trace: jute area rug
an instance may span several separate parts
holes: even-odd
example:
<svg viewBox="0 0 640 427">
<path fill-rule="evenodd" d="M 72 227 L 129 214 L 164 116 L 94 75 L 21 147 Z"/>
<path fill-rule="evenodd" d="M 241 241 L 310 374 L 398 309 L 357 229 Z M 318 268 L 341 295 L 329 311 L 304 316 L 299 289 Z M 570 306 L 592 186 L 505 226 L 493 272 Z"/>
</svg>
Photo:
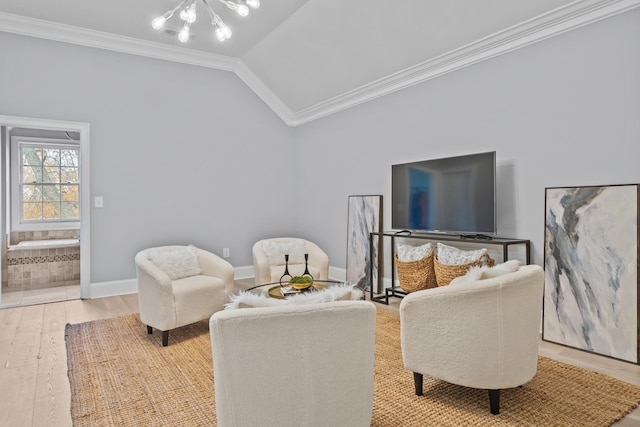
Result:
<svg viewBox="0 0 640 427">
<path fill-rule="evenodd" d="M 72 399 L 71 409 L 74 426 L 216 426 L 214 384 L 208 323 L 204 321 L 171 332 L 169 347 L 161 347 L 160 334 L 148 335 L 137 314 L 122 317 L 66 326 L 65 332 Z M 377 319 L 373 426 L 536 426 L 608 426 L 628 413 L 640 403 L 640 388 L 601 374 L 540 357 L 537 376 L 523 387 L 501 391 L 501 414 L 494 416 L 489 413 L 488 391 L 462 387 L 424 377 L 424 396 L 415 396 L 412 373 L 403 368 L 399 338 L 399 314 L 379 309 Z M 276 398 L 256 394 L 255 399 Z"/>
</svg>

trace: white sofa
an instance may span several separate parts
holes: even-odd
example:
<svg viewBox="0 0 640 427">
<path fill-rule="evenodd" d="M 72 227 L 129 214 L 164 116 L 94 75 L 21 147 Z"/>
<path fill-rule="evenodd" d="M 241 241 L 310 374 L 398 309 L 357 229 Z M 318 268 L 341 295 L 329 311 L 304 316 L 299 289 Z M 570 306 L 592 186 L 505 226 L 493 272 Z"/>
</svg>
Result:
<svg viewBox="0 0 640 427">
<path fill-rule="evenodd" d="M 253 262 L 255 277 L 255 284 L 259 285 L 278 282 L 285 271 L 285 263 L 284 254 L 289 253 L 291 257 L 288 266 L 288 270 L 292 276 L 304 274 L 305 265 L 303 255 L 308 253 L 308 268 L 310 273 L 315 279 L 324 280 L 328 279 L 329 259 L 326 253 L 316 244 L 308 240 L 290 237 L 279 237 L 277 238 L 264 239 L 255 243 L 252 248 Z"/>
<path fill-rule="evenodd" d="M 400 304 L 402 354 L 405 368 L 414 372 L 416 395 L 422 395 L 422 378 L 423 374 L 458 385 L 489 390 L 491 413 L 499 414 L 499 390 L 519 386 L 531 380 L 537 371 L 544 279 L 542 267 L 535 265 L 527 265 L 514 272 L 481 280 L 458 280 L 447 286 L 414 292 L 405 297 Z"/>
<path fill-rule="evenodd" d="M 210 317 L 210 330 L 213 360 L 217 422 L 219 427 L 343 426 L 356 427 L 370 426 L 372 417 L 376 310 L 371 302 L 359 300 L 219 311 Z"/>
<path fill-rule="evenodd" d="M 138 286 L 140 315 L 141 321 L 147 326 L 147 330 L 150 335 L 154 327 L 162 332 L 162 343 L 164 347 L 168 345 L 169 330 L 207 319 L 215 312 L 224 308 L 224 304 L 228 302 L 234 283 L 234 270 L 231 264 L 214 254 L 204 250 L 196 248 L 198 265 L 201 272 L 191 276 L 172 280 L 169 275 L 149 259 L 150 254 L 159 251 L 167 251 L 184 250 L 186 246 L 163 246 L 140 251 L 135 258 Z"/>
</svg>

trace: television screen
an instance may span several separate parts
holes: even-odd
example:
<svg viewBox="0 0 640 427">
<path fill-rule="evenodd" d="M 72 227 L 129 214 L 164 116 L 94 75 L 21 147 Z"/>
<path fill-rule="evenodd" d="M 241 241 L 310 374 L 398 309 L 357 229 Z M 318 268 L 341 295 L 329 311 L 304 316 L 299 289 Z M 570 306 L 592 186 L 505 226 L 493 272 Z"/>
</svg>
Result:
<svg viewBox="0 0 640 427">
<path fill-rule="evenodd" d="M 465 234 L 496 234 L 496 199 L 495 195 L 496 151 L 392 165 L 392 228 L 429 232 L 443 232 Z"/>
</svg>

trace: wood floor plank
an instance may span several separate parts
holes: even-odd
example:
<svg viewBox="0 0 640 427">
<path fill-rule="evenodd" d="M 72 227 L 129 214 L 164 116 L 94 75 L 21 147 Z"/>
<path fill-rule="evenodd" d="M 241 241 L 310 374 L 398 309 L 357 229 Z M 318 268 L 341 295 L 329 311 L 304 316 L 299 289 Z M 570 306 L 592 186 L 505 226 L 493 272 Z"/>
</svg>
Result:
<svg viewBox="0 0 640 427">
<path fill-rule="evenodd" d="M 54 333 L 44 334 L 42 338 L 40 354 L 38 361 L 37 373 L 38 377 L 36 392 L 36 398 L 40 398 L 60 393 L 69 393 L 70 391 L 67 374 L 67 363 L 66 348 L 64 338 L 64 332 L 52 332 Z"/>
<path fill-rule="evenodd" d="M 67 316 L 67 322 L 71 324 L 79 323 L 111 317 L 113 316 L 109 309 L 108 301 L 116 297 L 108 297 L 89 300 L 73 300 L 64 302 Z"/>
<path fill-rule="evenodd" d="M 42 398 L 35 399 L 32 427 L 72 427 L 72 420 L 70 410 L 70 394 L 56 394 Z"/>
<path fill-rule="evenodd" d="M 15 340 L 15 346 L 39 344 L 40 337 L 42 330 L 44 311 L 44 305 L 36 305 L 32 306 L 22 307 L 20 319 L 16 329 Z"/>
<path fill-rule="evenodd" d="M 67 322 L 66 310 L 64 302 L 59 302 L 55 303 L 44 304 L 43 323 L 43 333 L 58 332 L 64 332 L 65 326 Z"/>
<path fill-rule="evenodd" d="M 4 367 L 0 368 L 0 382 L 3 386 L 0 389 L 0 426 L 31 426 L 33 416 L 37 375 L 37 365 L 26 366 L 6 368 Z"/>
<path fill-rule="evenodd" d="M 0 329 L 4 336 L 8 328 L 15 330 L 17 327 L 20 318 L 22 314 L 23 307 L 16 307 L 12 308 L 0 309 Z"/>
</svg>

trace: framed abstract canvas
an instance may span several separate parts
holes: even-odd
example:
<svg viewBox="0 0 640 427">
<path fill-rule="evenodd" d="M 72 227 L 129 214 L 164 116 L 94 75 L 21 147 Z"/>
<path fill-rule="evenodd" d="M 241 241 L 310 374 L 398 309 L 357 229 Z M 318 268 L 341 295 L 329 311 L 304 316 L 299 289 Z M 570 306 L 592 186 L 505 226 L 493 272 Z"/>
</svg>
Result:
<svg viewBox="0 0 640 427">
<path fill-rule="evenodd" d="M 357 195 L 348 197 L 347 249 L 346 270 L 346 280 L 364 290 L 370 286 L 378 292 L 380 287 L 380 279 L 379 275 L 380 265 L 380 240 L 378 236 L 374 237 L 373 247 L 370 248 L 369 239 L 371 232 L 380 232 L 382 225 L 382 195 Z M 371 269 L 374 273 L 371 278 Z M 369 269 L 372 262 L 373 268 Z"/>
<path fill-rule="evenodd" d="M 638 364 L 638 294 L 638 217 L 639 185 L 623 185 L 550 188 L 545 189 L 545 242 L 544 259 L 545 277 L 543 323 L 543 340 L 548 341 Z"/>
</svg>

